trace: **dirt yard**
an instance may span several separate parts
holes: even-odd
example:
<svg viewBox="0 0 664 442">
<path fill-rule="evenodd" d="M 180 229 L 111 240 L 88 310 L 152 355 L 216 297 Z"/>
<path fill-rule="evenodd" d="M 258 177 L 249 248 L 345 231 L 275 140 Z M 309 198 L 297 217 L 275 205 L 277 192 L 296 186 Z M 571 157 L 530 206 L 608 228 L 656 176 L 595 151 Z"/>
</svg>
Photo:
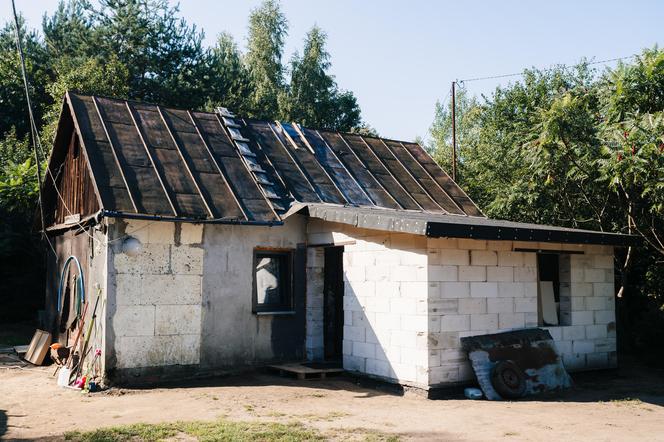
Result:
<svg viewBox="0 0 664 442">
<path fill-rule="evenodd" d="M 214 420 L 221 417 L 231 421 L 298 422 L 318 430 L 332 439 L 346 439 L 353 435 L 375 431 L 397 436 L 401 440 L 450 440 L 454 441 L 519 440 L 555 441 L 572 440 L 664 440 L 664 372 L 632 369 L 618 372 L 577 374 L 575 389 L 564 393 L 528 401 L 508 402 L 470 401 L 465 399 L 427 400 L 410 394 L 399 396 L 382 390 L 359 387 L 350 378 L 298 381 L 267 374 L 234 376 L 186 385 L 139 390 L 116 389 L 89 395 L 55 386 L 52 367 L 32 368 L 0 368 L 0 436 L 10 440 L 60 440 L 66 431 L 91 429 L 135 423 L 155 423 L 186 420 Z"/>
</svg>

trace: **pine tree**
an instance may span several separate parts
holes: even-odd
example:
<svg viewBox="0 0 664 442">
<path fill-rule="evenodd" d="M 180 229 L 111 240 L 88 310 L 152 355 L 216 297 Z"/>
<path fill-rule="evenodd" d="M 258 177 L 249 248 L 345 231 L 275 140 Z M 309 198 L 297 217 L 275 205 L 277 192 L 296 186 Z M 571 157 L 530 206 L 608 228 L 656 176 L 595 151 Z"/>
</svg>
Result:
<svg viewBox="0 0 664 442">
<path fill-rule="evenodd" d="M 279 98 L 284 92 L 284 85 L 282 59 L 284 40 L 287 35 L 288 27 L 287 21 L 281 10 L 278 2 L 273 0 L 266 0 L 261 6 L 252 11 L 249 20 L 248 50 L 245 60 L 252 87 L 248 100 L 249 114 L 254 117 L 268 119 L 276 119 L 279 113 Z"/>
</svg>

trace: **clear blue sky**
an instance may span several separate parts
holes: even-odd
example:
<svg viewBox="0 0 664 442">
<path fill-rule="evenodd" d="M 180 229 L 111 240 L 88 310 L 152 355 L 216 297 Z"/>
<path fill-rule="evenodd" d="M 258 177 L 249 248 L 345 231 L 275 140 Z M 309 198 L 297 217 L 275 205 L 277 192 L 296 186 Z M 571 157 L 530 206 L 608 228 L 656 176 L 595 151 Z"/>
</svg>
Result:
<svg viewBox="0 0 664 442">
<path fill-rule="evenodd" d="M 519 72 L 525 67 L 546 67 L 559 63 L 574 64 L 584 57 L 599 60 L 630 55 L 663 40 L 664 1 L 513 1 L 509 0 L 480 2 L 339 0 L 335 1 L 283 0 L 282 5 L 290 26 L 286 49 L 286 59 L 301 46 L 306 32 L 315 22 L 328 33 L 333 66 L 332 71 L 341 87 L 352 90 L 358 98 L 365 120 L 384 136 L 408 140 L 426 135 L 433 117 L 434 103 L 446 97 L 452 80 L 482 76 Z M 182 16 L 206 32 L 206 43 L 212 44 L 220 31 L 229 31 L 244 48 L 249 10 L 259 4 L 260 0 L 185 0 L 181 2 Z M 40 27 L 42 14 L 55 10 L 56 1 L 15 0 L 31 26 Z M 489 92 L 497 85 L 507 83 L 509 79 L 467 83 L 469 91 L 477 94 Z M 0 0 L 0 21 L 10 19 L 10 0 Z"/>
</svg>

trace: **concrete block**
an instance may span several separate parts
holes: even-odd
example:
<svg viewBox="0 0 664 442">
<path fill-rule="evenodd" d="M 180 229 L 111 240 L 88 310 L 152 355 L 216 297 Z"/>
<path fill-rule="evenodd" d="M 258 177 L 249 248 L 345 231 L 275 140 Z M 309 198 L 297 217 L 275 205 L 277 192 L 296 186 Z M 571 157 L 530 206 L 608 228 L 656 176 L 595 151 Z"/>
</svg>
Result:
<svg viewBox="0 0 664 442">
<path fill-rule="evenodd" d="M 401 265 L 412 266 L 426 266 L 428 263 L 428 258 L 425 248 L 420 250 L 414 251 L 410 250 L 406 251 L 399 251 L 400 261 Z"/>
<path fill-rule="evenodd" d="M 395 376 L 397 380 L 401 381 L 405 381 L 416 382 L 417 372 L 417 367 L 411 364 L 405 363 L 393 363 L 391 365 Z"/>
<path fill-rule="evenodd" d="M 178 336 L 180 341 L 181 349 L 180 353 L 179 364 L 186 365 L 194 365 L 200 363 L 200 347 L 201 335 L 200 334 Z"/>
<path fill-rule="evenodd" d="M 156 305 L 155 335 L 170 335 L 201 334 L 201 311 L 202 307 L 199 305 Z"/>
<path fill-rule="evenodd" d="M 367 359 L 351 355 L 344 354 L 342 362 L 344 370 L 359 372 L 365 372 L 365 363 Z"/>
<path fill-rule="evenodd" d="M 458 241 L 456 238 L 427 238 L 427 247 L 430 249 L 459 249 Z"/>
<path fill-rule="evenodd" d="M 390 297 L 384 296 L 378 293 L 376 297 L 368 298 L 369 302 L 368 300 L 367 310 L 377 313 L 389 313 L 391 308 L 390 301 Z"/>
<path fill-rule="evenodd" d="M 594 316 L 592 311 L 571 311 L 571 317 L 572 325 L 590 325 L 594 324 Z"/>
<path fill-rule="evenodd" d="M 147 243 L 142 245 L 141 253 L 136 256 L 129 256 L 123 253 L 118 253 L 114 255 L 113 262 L 116 273 L 135 274 L 165 274 L 170 273 L 170 264 L 169 245 L 159 244 L 149 244 Z"/>
<path fill-rule="evenodd" d="M 526 297 L 530 297 L 537 298 L 538 294 L 538 283 L 536 282 L 525 282 L 524 285 L 524 296 Z"/>
<path fill-rule="evenodd" d="M 586 325 L 586 339 L 598 339 L 607 338 L 608 334 L 607 333 L 607 327 L 602 324 L 598 325 Z"/>
<path fill-rule="evenodd" d="M 428 308 L 422 313 L 429 313 L 433 315 L 439 315 L 458 314 L 458 304 L 459 300 L 455 299 L 439 299 L 437 300 L 430 300 L 425 306 Z"/>
<path fill-rule="evenodd" d="M 155 307 L 150 305 L 130 306 L 121 306 L 113 315 L 112 320 L 113 331 L 117 337 L 140 336 L 153 336 L 155 333 Z"/>
<path fill-rule="evenodd" d="M 487 300 L 483 298 L 470 298 L 466 299 L 458 299 L 458 314 L 467 314 L 474 315 L 485 314 L 487 311 Z"/>
<path fill-rule="evenodd" d="M 363 309 L 361 302 L 357 295 L 353 291 L 351 286 L 347 283 L 344 294 L 343 301 L 343 307 L 345 311 L 362 311 Z"/>
<path fill-rule="evenodd" d="M 375 359 L 367 359 L 365 369 L 368 374 L 389 378 L 392 374 L 390 364 L 386 361 Z"/>
<path fill-rule="evenodd" d="M 469 265 L 470 260 L 469 255 L 469 251 L 460 249 L 447 249 L 445 250 L 440 250 L 436 257 L 437 261 L 435 262 L 430 262 L 430 264 L 443 265 Z"/>
<path fill-rule="evenodd" d="M 586 268 L 584 270 L 584 281 L 589 283 L 596 282 L 607 282 L 605 278 L 606 273 L 604 269 Z"/>
<path fill-rule="evenodd" d="M 443 383 L 451 383 L 459 381 L 459 367 L 456 365 L 445 365 L 447 366 L 433 367 L 431 368 L 429 378 L 429 383 L 432 385 Z"/>
<path fill-rule="evenodd" d="M 478 298 L 494 298 L 498 296 L 498 284 L 495 282 L 470 282 L 470 293 L 471 297 Z"/>
<path fill-rule="evenodd" d="M 600 311 L 594 311 L 594 324 L 608 324 L 615 321 L 615 310 L 602 310 Z"/>
<path fill-rule="evenodd" d="M 524 266 L 527 267 L 537 267 L 538 263 L 537 262 L 537 254 L 535 253 L 530 253 L 526 252 L 525 254 L 524 252 Z"/>
<path fill-rule="evenodd" d="M 390 301 L 390 309 L 391 313 L 404 314 L 415 314 L 417 309 L 417 303 L 415 299 L 407 298 L 392 298 Z"/>
<path fill-rule="evenodd" d="M 353 355 L 362 358 L 374 358 L 375 354 L 375 344 L 366 343 L 362 342 L 358 342 L 354 341 L 353 344 Z"/>
<path fill-rule="evenodd" d="M 487 301 L 487 313 L 514 313 L 514 302 L 513 298 L 488 298 Z"/>
<path fill-rule="evenodd" d="M 386 330 L 397 330 L 400 324 L 401 313 L 375 313 L 375 327 L 381 331 Z"/>
<path fill-rule="evenodd" d="M 522 313 L 499 313 L 499 329 L 510 329 L 521 328 L 525 327 L 525 315 Z"/>
<path fill-rule="evenodd" d="M 422 251 L 426 250 L 427 246 L 427 238 L 424 236 L 414 235 L 406 233 L 389 233 L 390 243 L 390 247 L 394 249 L 405 250 L 413 250 Z"/>
<path fill-rule="evenodd" d="M 511 251 L 512 249 L 512 241 L 488 241 L 487 244 L 487 248 L 488 250 L 497 251 Z"/>
<path fill-rule="evenodd" d="M 428 280 L 436 282 L 449 282 L 458 281 L 458 266 L 438 265 L 428 265 Z"/>
<path fill-rule="evenodd" d="M 571 297 L 588 296 L 593 296 L 593 284 L 589 283 L 578 283 L 572 282 L 570 285 Z"/>
<path fill-rule="evenodd" d="M 498 314 L 473 314 L 475 315 L 470 315 L 471 319 L 471 330 L 475 331 L 478 330 L 485 330 L 489 331 L 498 329 Z"/>
<path fill-rule="evenodd" d="M 568 341 L 585 339 L 585 326 L 581 325 L 575 325 L 571 326 L 566 326 L 562 327 L 563 335 L 563 340 L 570 340 Z"/>
<path fill-rule="evenodd" d="M 116 302 L 117 306 L 134 305 L 175 304 L 201 304 L 201 276 L 195 275 L 175 275 L 165 274 L 161 275 L 145 274 L 116 274 Z"/>
<path fill-rule="evenodd" d="M 428 351 L 423 349 L 409 348 L 401 348 L 401 363 L 407 363 L 419 366 L 426 366 L 428 361 Z"/>
<path fill-rule="evenodd" d="M 514 272 L 514 282 L 537 282 L 537 267 L 515 267 Z"/>
<path fill-rule="evenodd" d="M 594 341 L 590 340 L 574 340 L 573 343 L 573 353 L 581 354 L 594 353 L 595 349 Z"/>
<path fill-rule="evenodd" d="M 505 267 L 510 267 L 508 266 L 516 267 L 520 267 L 524 265 L 524 252 L 502 251 L 497 252 L 498 258 L 498 266 Z"/>
<path fill-rule="evenodd" d="M 458 275 L 459 281 L 486 281 L 486 266 L 459 266 Z"/>
<path fill-rule="evenodd" d="M 440 326 L 441 332 L 446 332 L 463 331 L 470 330 L 470 315 L 444 315 L 441 319 L 441 324 Z"/>
<path fill-rule="evenodd" d="M 390 347 L 417 348 L 416 341 L 417 333 L 412 331 L 398 330 L 392 330 L 390 334 Z"/>
<path fill-rule="evenodd" d="M 614 266 L 614 259 L 613 255 L 593 255 L 593 267 L 600 269 L 608 269 L 613 270 Z"/>
<path fill-rule="evenodd" d="M 514 298 L 514 311 L 517 313 L 521 312 L 524 313 L 537 313 L 537 298 Z M 508 297 L 504 299 L 509 299 Z"/>
<path fill-rule="evenodd" d="M 379 281 L 375 283 L 375 291 L 376 297 L 388 298 L 400 296 L 400 282 L 384 281 Z"/>
<path fill-rule="evenodd" d="M 199 244 L 203 242 L 203 224 L 180 223 L 181 228 L 180 237 L 180 243 L 184 245 Z"/>
<path fill-rule="evenodd" d="M 428 320 L 427 316 L 421 315 L 402 315 L 400 319 L 400 330 L 409 331 L 419 331 L 426 332 L 428 329 Z"/>
<path fill-rule="evenodd" d="M 421 266 L 391 266 L 390 269 L 390 281 L 427 281 L 427 267 Z"/>
<path fill-rule="evenodd" d="M 428 333 L 426 343 L 429 349 L 455 349 L 460 348 L 459 332 L 441 332 L 439 333 Z"/>
<path fill-rule="evenodd" d="M 350 266 L 344 265 L 344 279 L 349 282 L 364 281 L 366 280 L 365 266 Z"/>
<path fill-rule="evenodd" d="M 458 241 L 458 249 L 477 250 L 486 250 L 487 246 L 487 241 L 483 240 L 476 240 L 472 239 L 460 238 Z"/>
<path fill-rule="evenodd" d="M 464 298 L 470 296 L 470 282 L 441 282 L 439 286 L 440 288 L 440 298 Z"/>
<path fill-rule="evenodd" d="M 525 294 L 525 285 L 528 283 L 516 282 L 498 282 L 498 297 L 523 297 Z M 537 292 L 535 290 L 535 296 L 537 296 Z"/>
<path fill-rule="evenodd" d="M 471 250 L 471 265 L 476 266 L 495 266 L 498 264 L 497 253 L 493 251 L 481 250 Z"/>
<path fill-rule="evenodd" d="M 525 315 L 525 326 L 528 327 L 534 327 L 538 326 L 538 316 L 537 312 L 526 312 Z"/>
<path fill-rule="evenodd" d="M 588 310 L 606 310 L 613 309 L 614 301 L 612 296 L 609 297 L 605 296 L 595 296 L 591 297 L 581 298 L 585 300 L 585 304 Z"/>
<path fill-rule="evenodd" d="M 388 266 L 399 265 L 402 263 L 400 254 L 396 253 L 392 250 L 388 249 L 389 250 L 367 252 L 361 253 L 366 256 L 366 260 L 372 261 L 365 265 L 386 265 Z"/>
<path fill-rule="evenodd" d="M 365 267 L 366 280 L 370 281 L 388 281 L 390 277 L 390 269 L 388 266 L 380 265 L 378 266 L 369 266 Z"/>
<path fill-rule="evenodd" d="M 171 246 L 171 269 L 174 274 L 191 274 L 202 275 L 203 271 L 203 265 L 204 249 L 195 247 L 185 246 Z"/>
<path fill-rule="evenodd" d="M 376 284 L 374 281 L 355 281 L 348 284 L 347 288 L 350 288 L 355 296 L 359 298 L 374 297 L 376 294 L 375 290 Z"/>
<path fill-rule="evenodd" d="M 514 281 L 514 267 L 487 267 L 487 281 L 506 282 L 510 282 Z"/>
<path fill-rule="evenodd" d="M 439 350 L 440 358 L 440 365 L 458 364 L 468 362 L 468 358 L 466 352 L 459 348 L 456 349 Z"/>
<path fill-rule="evenodd" d="M 587 310 L 585 301 L 586 299 L 590 299 L 592 298 L 580 297 L 573 297 L 569 298 L 571 302 L 570 305 L 570 311 L 583 311 Z M 561 310 L 563 307 L 563 303 L 561 300 Z"/>
<path fill-rule="evenodd" d="M 350 326 L 344 325 L 343 330 L 343 336 L 345 340 L 356 342 L 365 342 L 365 328 L 358 326 Z"/>
<path fill-rule="evenodd" d="M 614 286 L 614 282 L 606 282 L 602 283 L 592 283 L 592 292 L 594 296 L 612 297 L 615 295 Z"/>
<path fill-rule="evenodd" d="M 147 228 L 149 237 L 148 242 L 151 244 L 173 244 L 175 235 L 175 223 L 171 222 L 159 221 L 148 224 L 150 225 Z"/>
</svg>

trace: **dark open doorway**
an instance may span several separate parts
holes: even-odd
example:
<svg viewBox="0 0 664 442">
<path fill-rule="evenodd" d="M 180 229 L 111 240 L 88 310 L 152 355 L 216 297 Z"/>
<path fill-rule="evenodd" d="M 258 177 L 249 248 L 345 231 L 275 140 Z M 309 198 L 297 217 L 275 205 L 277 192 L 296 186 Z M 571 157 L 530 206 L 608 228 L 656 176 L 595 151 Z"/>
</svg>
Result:
<svg viewBox="0 0 664 442">
<path fill-rule="evenodd" d="M 340 361 L 342 357 L 343 329 L 343 296 L 344 292 L 343 271 L 343 252 L 344 248 L 342 247 L 325 247 L 324 266 L 324 356 L 326 361 Z"/>
</svg>

